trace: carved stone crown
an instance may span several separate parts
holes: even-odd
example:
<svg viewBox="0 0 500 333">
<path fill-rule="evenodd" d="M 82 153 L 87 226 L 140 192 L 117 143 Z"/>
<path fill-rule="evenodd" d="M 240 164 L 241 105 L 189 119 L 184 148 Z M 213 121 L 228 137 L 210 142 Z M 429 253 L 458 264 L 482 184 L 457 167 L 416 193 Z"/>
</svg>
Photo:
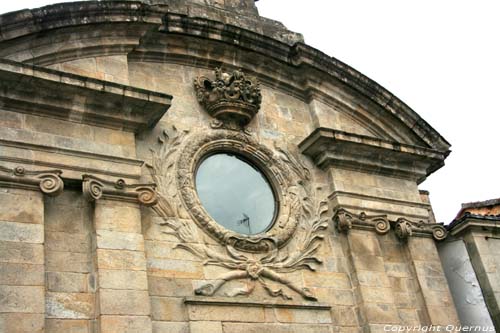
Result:
<svg viewBox="0 0 500 333">
<path fill-rule="evenodd" d="M 220 68 L 215 68 L 215 80 L 211 80 L 207 77 L 201 76 L 195 79 L 194 84 L 196 91 L 198 100 L 204 107 L 211 116 L 223 122 L 234 122 L 241 126 L 248 124 L 259 110 L 262 98 L 258 81 L 254 78 L 250 78 L 240 71 L 236 70 L 230 74 L 222 72 Z"/>
</svg>

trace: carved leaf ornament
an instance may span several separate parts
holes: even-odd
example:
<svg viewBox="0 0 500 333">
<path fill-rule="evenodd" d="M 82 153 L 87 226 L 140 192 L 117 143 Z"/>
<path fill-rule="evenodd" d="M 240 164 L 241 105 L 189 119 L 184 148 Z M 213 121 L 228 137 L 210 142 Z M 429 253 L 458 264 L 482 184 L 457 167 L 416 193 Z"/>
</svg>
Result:
<svg viewBox="0 0 500 333">
<path fill-rule="evenodd" d="M 160 139 L 161 147 L 158 151 L 152 150 L 152 164 L 148 166 L 157 185 L 158 203 L 152 207 L 163 220 L 160 224 L 165 227 L 164 233 L 174 235 L 179 241 L 176 247 L 188 251 L 203 261 L 204 265 L 212 265 L 228 268 L 227 272 L 216 278 L 214 282 L 204 284 L 195 290 L 195 294 L 207 296 L 214 295 L 226 282 L 237 279 L 248 279 L 247 288 L 230 291 L 229 296 L 246 295 L 252 293 L 256 284 L 260 284 L 270 296 L 292 299 L 282 288 L 273 288 L 268 281 L 284 285 L 301 295 L 304 299 L 316 301 L 316 298 L 308 288 L 298 286 L 283 274 L 304 269 L 312 271 L 323 262 L 316 256 L 329 221 L 326 217 L 327 207 L 326 202 L 317 200 L 315 191 L 312 187 L 310 172 L 299 159 L 285 149 L 277 147 L 272 150 L 256 142 L 251 136 L 244 132 L 221 129 L 212 130 L 209 134 L 193 134 L 186 131 L 178 131 L 174 128 L 174 135 L 170 136 L 165 131 Z M 211 218 L 202 205 L 197 195 L 194 181 L 197 165 L 203 157 L 215 152 L 230 152 L 239 154 L 250 160 L 264 172 L 274 188 L 279 202 L 279 211 L 272 227 L 266 232 L 253 235 L 243 235 L 227 229 Z M 224 247 L 220 250 L 208 246 L 198 238 L 195 224 Z"/>
</svg>

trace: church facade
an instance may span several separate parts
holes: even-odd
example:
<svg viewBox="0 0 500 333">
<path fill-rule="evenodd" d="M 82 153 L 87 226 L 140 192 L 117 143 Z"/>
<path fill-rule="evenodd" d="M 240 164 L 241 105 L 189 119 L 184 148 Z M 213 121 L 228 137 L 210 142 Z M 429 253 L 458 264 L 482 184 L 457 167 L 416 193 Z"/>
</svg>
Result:
<svg viewBox="0 0 500 333">
<path fill-rule="evenodd" d="M 65 332 L 165 332 L 217 333 L 256 332 L 384 332 L 405 327 L 459 327 L 459 319 L 435 244 L 447 237 L 447 230 L 434 219 L 427 193 L 417 187 L 428 175 L 443 166 L 451 145 L 403 102 L 375 82 L 345 64 L 305 44 L 301 35 L 287 30 L 282 24 L 259 16 L 253 0 L 85 1 L 59 4 L 1 15 L 0 19 L 0 332 Z"/>
</svg>

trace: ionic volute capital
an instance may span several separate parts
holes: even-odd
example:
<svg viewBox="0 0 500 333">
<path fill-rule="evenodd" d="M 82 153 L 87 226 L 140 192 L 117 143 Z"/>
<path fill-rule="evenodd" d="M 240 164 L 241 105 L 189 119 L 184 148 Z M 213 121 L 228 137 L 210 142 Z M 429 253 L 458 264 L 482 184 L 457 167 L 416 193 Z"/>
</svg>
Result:
<svg viewBox="0 0 500 333">
<path fill-rule="evenodd" d="M 38 189 L 43 193 L 49 196 L 57 196 L 64 190 L 64 183 L 60 176 L 63 172 L 60 170 L 43 170 L 37 171 L 31 170 L 27 170 L 22 166 L 18 166 L 11 168 L 0 166 L 0 184 L 8 187 L 28 189 L 34 190 Z"/>
<path fill-rule="evenodd" d="M 114 181 L 105 180 L 91 175 L 82 175 L 83 180 L 82 185 L 83 195 L 90 201 L 95 201 L 103 198 L 113 200 L 132 202 L 138 203 L 147 206 L 154 206 L 157 202 L 156 185 L 152 183 L 148 184 L 127 184 L 125 180 L 121 179 Z"/>
</svg>

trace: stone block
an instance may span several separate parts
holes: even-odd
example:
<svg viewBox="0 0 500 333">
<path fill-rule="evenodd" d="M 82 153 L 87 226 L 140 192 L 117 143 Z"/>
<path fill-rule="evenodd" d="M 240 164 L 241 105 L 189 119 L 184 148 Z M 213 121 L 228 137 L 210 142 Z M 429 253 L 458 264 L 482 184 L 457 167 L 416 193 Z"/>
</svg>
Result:
<svg viewBox="0 0 500 333">
<path fill-rule="evenodd" d="M 46 272 L 47 280 L 47 290 L 55 292 L 85 293 L 89 291 L 89 273 L 59 272 Z"/>
<path fill-rule="evenodd" d="M 107 230 L 96 230 L 96 240 L 98 248 L 109 249 L 131 250 L 134 251 L 144 251 L 144 240 L 142 234 L 135 233 L 131 233 L 119 232 Z"/>
<path fill-rule="evenodd" d="M 44 313 L 45 288 L 42 286 L 10 286 L 0 285 L 0 313 Z"/>
<path fill-rule="evenodd" d="M 311 288 L 313 292 L 320 302 L 323 302 L 331 304 L 340 305 L 354 305 L 354 299 L 352 290 L 339 290 L 332 288 Z"/>
<path fill-rule="evenodd" d="M 447 281 L 445 277 L 437 277 L 425 276 L 423 277 L 419 277 L 419 281 L 421 286 L 424 290 L 427 289 L 433 291 L 441 291 L 448 292 L 449 290 Z"/>
<path fill-rule="evenodd" d="M 118 203 L 116 200 L 111 203 L 104 203 L 102 200 L 95 205 L 94 218 L 96 230 L 107 230 L 141 234 L 141 219 L 139 206 L 134 204 Z"/>
<path fill-rule="evenodd" d="M 9 333 L 44 333 L 45 318 L 44 314 L 17 313 L 16 313 L 0 313 L 0 332 Z M 53 331 L 45 330 L 48 333 Z"/>
<path fill-rule="evenodd" d="M 0 285 L 15 285 L 19 286 L 23 285 L 40 286 L 45 286 L 44 271 L 44 266 L 42 265 L 25 264 L 11 263 L 0 263 Z"/>
<path fill-rule="evenodd" d="M 104 315 L 100 317 L 100 333 L 152 333 L 152 327 L 151 318 L 147 316 L 116 316 Z M 167 332 L 173 332 L 172 330 Z"/>
<path fill-rule="evenodd" d="M 26 243 L 18 242 L 10 242 L 0 241 L 0 262 L 15 263 L 37 264 L 44 265 L 44 252 L 43 245 L 39 244 Z"/>
<path fill-rule="evenodd" d="M 76 319 L 78 320 L 70 319 L 47 319 L 46 321 L 45 332 L 50 333 L 92 333 L 90 320 Z"/>
<path fill-rule="evenodd" d="M 382 257 L 369 255 L 364 255 L 362 256 L 353 256 L 353 261 L 356 268 L 356 270 L 365 270 L 372 271 L 385 272 L 384 262 Z"/>
<path fill-rule="evenodd" d="M 292 324 L 262 323 L 251 323 L 229 322 L 223 322 L 222 325 L 224 333 L 243 333 L 241 332 L 250 333 L 319 333 L 332 333 L 333 329 L 331 325 L 327 324 Z"/>
<path fill-rule="evenodd" d="M 399 315 L 400 321 L 406 325 L 417 325 L 420 323 L 418 315 L 416 310 L 414 309 L 398 309 L 398 313 Z"/>
<path fill-rule="evenodd" d="M 44 243 L 44 230 L 43 225 L 39 224 L 26 223 L 12 222 L 0 221 L 0 240 L 3 241 L 26 242 L 27 243 Z"/>
<path fill-rule="evenodd" d="M 394 292 L 406 292 L 413 289 L 408 288 L 410 283 L 411 283 L 410 280 L 412 280 L 407 278 L 393 277 L 389 277 L 390 285 L 390 286 Z"/>
<path fill-rule="evenodd" d="M 69 272 L 86 273 L 90 272 L 90 258 L 89 254 L 85 253 L 59 252 L 57 251 L 46 251 L 46 270 L 50 271 Z"/>
<path fill-rule="evenodd" d="M 431 238 L 410 237 L 408 240 L 408 248 L 410 252 L 411 259 L 417 261 L 415 260 L 428 261 L 440 261 L 439 256 L 433 239 Z"/>
<path fill-rule="evenodd" d="M 192 261 L 173 260 L 161 259 L 152 259 L 148 258 L 148 274 L 152 276 L 165 277 L 184 279 L 203 279 L 204 275 L 202 265 L 200 262 Z"/>
<path fill-rule="evenodd" d="M 358 326 L 358 317 L 357 312 L 355 308 L 350 306 L 336 306 L 331 309 L 333 320 L 333 324 L 341 326 Z"/>
<path fill-rule="evenodd" d="M 21 190 L 14 192 L 13 191 L 7 192 L 0 192 L 0 201 L 2 205 L 0 208 L 0 221 L 5 221 L 25 223 L 43 224 L 44 213 L 43 198 L 42 194 L 34 191 L 28 191 Z"/>
<path fill-rule="evenodd" d="M 399 316 L 397 310 L 394 305 L 384 304 L 369 303 L 364 305 L 364 310 L 366 318 L 369 323 L 378 324 L 395 324 L 399 323 Z"/>
<path fill-rule="evenodd" d="M 379 243 L 382 251 L 382 255 L 383 257 L 385 262 L 404 262 L 406 261 L 405 256 L 405 250 L 403 244 L 399 242 L 390 242 L 384 241 Z"/>
<path fill-rule="evenodd" d="M 95 305 L 95 295 L 91 293 L 69 293 L 47 292 L 45 305 L 47 318 L 76 319 L 90 319 L 94 318 L 95 310 L 94 303 Z"/>
<path fill-rule="evenodd" d="M 192 333 L 223 333 L 222 327 L 222 323 L 217 321 L 190 321 L 189 324 L 189 332 Z"/>
<path fill-rule="evenodd" d="M 356 273 L 358 280 L 359 284 L 362 286 L 385 287 L 391 287 L 390 281 L 385 272 L 358 270 Z"/>
<path fill-rule="evenodd" d="M 153 296 L 151 298 L 152 316 L 153 320 L 162 321 L 182 321 L 187 320 L 187 309 L 184 303 L 184 298 L 168 297 L 159 297 Z"/>
<path fill-rule="evenodd" d="M 442 266 L 440 261 L 414 261 L 414 264 L 417 274 L 422 276 L 443 277 L 444 277 L 444 274 Z"/>
<path fill-rule="evenodd" d="M 265 322 L 265 314 L 264 307 L 232 306 L 192 305 L 188 305 L 188 316 L 190 321 L 222 321 L 245 322 Z"/>
<path fill-rule="evenodd" d="M 146 270 L 146 261 L 145 256 L 143 252 L 132 251 L 126 250 L 117 250 L 97 249 L 97 264 L 100 269 L 106 269 L 129 270 Z"/>
<path fill-rule="evenodd" d="M 161 333 L 165 332 L 180 333 L 191 333 L 190 331 L 189 322 L 177 322 L 153 321 L 152 323 L 153 329 L 153 333 Z"/>
<path fill-rule="evenodd" d="M 412 277 L 412 274 L 411 274 L 407 263 L 397 263 L 392 262 L 388 263 L 385 263 L 385 268 L 387 276 L 392 277 L 399 277 L 408 278 Z"/>
<path fill-rule="evenodd" d="M 361 286 L 360 289 L 362 297 L 365 302 L 378 303 L 394 303 L 394 296 L 391 288 L 385 288 L 369 287 Z"/>
<path fill-rule="evenodd" d="M 330 311 L 326 310 L 300 309 L 280 308 L 275 308 L 274 310 L 276 318 L 278 322 L 287 323 L 302 323 L 321 324 L 325 324 L 332 323 Z"/>
<path fill-rule="evenodd" d="M 60 202 L 51 202 L 46 205 L 46 209 L 45 230 L 52 232 L 65 232 L 73 234 L 77 233 L 82 234 L 89 232 L 91 228 L 91 213 L 92 213 L 90 205 L 82 206 L 78 204 L 78 199 L 74 198 L 75 202 L 72 204 L 57 204 Z M 62 195 L 65 195 L 66 191 Z"/>
<path fill-rule="evenodd" d="M 145 271 L 117 270 L 111 270 L 101 269 L 98 271 L 99 279 L 99 287 L 106 289 L 120 289 L 143 290 L 148 290 L 148 284 L 147 275 Z"/>
<path fill-rule="evenodd" d="M 357 256 L 362 256 L 366 255 L 373 256 L 381 256 L 381 251 L 378 239 L 372 234 L 374 233 L 370 233 L 363 231 L 351 231 L 348 237 L 352 253 Z"/>
<path fill-rule="evenodd" d="M 454 307 L 432 306 L 427 306 L 431 324 L 434 325 L 444 325 L 442 326 L 451 325 L 459 325 L 459 321 Z"/>
<path fill-rule="evenodd" d="M 449 291 L 433 291 L 435 290 L 424 289 L 423 292 L 425 300 L 425 303 L 430 306 L 434 306 L 453 307 L 454 305 L 452 297 Z"/>
<path fill-rule="evenodd" d="M 179 297 L 190 296 L 194 294 L 194 289 L 192 283 L 190 279 L 183 279 L 164 277 L 152 276 L 148 276 L 148 281 L 149 291 L 150 295 L 155 296 L 174 296 Z"/>
<path fill-rule="evenodd" d="M 126 315 L 149 316 L 151 312 L 149 296 L 147 291 L 125 290 L 99 289 L 99 293 L 100 313 L 103 315 L 107 314 L 116 315 Z"/>
<path fill-rule="evenodd" d="M 341 273 L 319 272 L 304 272 L 303 274 L 306 287 L 320 287 L 324 288 L 347 289 L 351 290 L 351 283 L 349 277 L 346 273 Z"/>
<path fill-rule="evenodd" d="M 59 232 L 52 231 L 46 233 L 46 242 L 45 246 L 46 250 L 51 251 L 71 252 L 76 253 L 86 253 L 90 252 L 91 247 L 90 234 L 75 233 Z"/>
<path fill-rule="evenodd" d="M 196 261 L 199 259 L 192 254 L 182 249 L 176 248 L 175 247 L 178 242 L 171 242 L 159 241 L 157 240 L 153 241 L 147 240 L 145 244 L 146 251 L 148 258 L 155 259 L 162 259 L 183 260 Z"/>
</svg>

